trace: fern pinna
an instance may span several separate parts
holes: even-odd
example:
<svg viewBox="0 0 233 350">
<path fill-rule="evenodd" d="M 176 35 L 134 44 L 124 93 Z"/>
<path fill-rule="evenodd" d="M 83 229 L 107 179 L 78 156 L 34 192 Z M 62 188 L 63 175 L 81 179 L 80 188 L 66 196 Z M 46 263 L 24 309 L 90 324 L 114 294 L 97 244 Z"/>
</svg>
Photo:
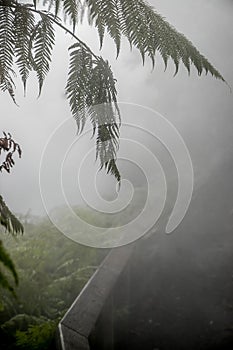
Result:
<svg viewBox="0 0 233 350">
<path fill-rule="evenodd" d="M 154 67 L 157 52 L 162 56 L 166 69 L 169 59 L 175 63 L 175 75 L 178 71 L 179 64 L 183 63 L 189 73 L 192 65 L 196 68 L 199 75 L 205 72 L 211 74 L 215 77 L 224 81 L 223 77 L 193 45 L 184 35 L 178 32 L 151 6 L 144 0 L 37 0 L 25 3 L 15 0 L 0 0 L 0 89 L 8 92 L 15 103 L 15 86 L 14 81 L 17 68 L 22 80 L 24 91 L 26 91 L 27 81 L 30 72 L 34 71 L 37 77 L 40 95 L 45 78 L 49 71 L 52 58 L 52 52 L 55 41 L 55 26 L 59 26 L 76 40 L 76 43 L 69 48 L 70 58 L 70 64 L 66 89 L 66 94 L 70 104 L 71 112 L 77 123 L 80 133 L 89 117 L 93 127 L 93 133 L 96 137 L 96 154 L 100 162 L 100 167 L 112 174 L 120 181 L 120 175 L 116 163 L 116 153 L 119 139 L 120 113 L 117 103 L 116 81 L 111 70 L 109 63 L 99 56 L 95 55 L 92 51 L 75 33 L 76 27 L 82 20 L 84 15 L 88 15 L 89 23 L 97 29 L 101 48 L 106 31 L 116 44 L 116 57 L 120 51 L 121 38 L 126 37 L 132 47 L 137 47 L 144 63 L 146 55 L 150 58 Z"/>
</svg>

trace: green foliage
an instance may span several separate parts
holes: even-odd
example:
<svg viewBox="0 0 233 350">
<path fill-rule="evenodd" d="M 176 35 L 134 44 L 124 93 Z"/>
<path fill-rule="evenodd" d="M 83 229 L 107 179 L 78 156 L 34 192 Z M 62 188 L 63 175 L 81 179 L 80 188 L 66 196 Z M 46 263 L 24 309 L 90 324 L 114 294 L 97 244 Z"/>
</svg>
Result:
<svg viewBox="0 0 233 350">
<path fill-rule="evenodd" d="M 12 277 L 13 277 L 15 284 L 18 285 L 18 275 L 16 271 L 15 266 L 9 254 L 4 247 L 2 242 L 0 239 L 0 285 L 1 287 L 6 289 L 12 293 L 15 297 L 15 292 L 11 282 L 10 283 L 8 271 L 9 272 L 10 272 Z M 4 308 L 4 306 L 1 300 L 0 301 L 0 310 Z"/>
<path fill-rule="evenodd" d="M 48 342 L 52 338 L 55 325 L 59 319 L 63 316 L 85 284 L 91 276 L 106 254 L 107 250 L 99 250 L 82 246 L 68 239 L 62 234 L 46 219 L 34 219 L 30 217 L 25 225 L 25 234 L 18 240 L 17 246 L 10 236 L 4 236 L 4 245 L 13 258 L 20 282 L 16 289 L 17 299 L 13 298 L 6 290 L 1 290 L 1 298 L 4 309 L 0 313 L 0 337 L 4 339 L 2 348 L 7 349 L 7 343 L 12 345 L 17 343 L 17 348 L 34 349 L 29 346 L 38 346 L 38 349 L 44 349 L 42 338 L 47 338 Z M 58 213 L 66 220 L 66 212 L 61 208 Z M 83 209 L 83 215 L 88 219 L 90 215 L 88 211 Z M 40 338 L 38 333 L 43 334 Z"/>
<path fill-rule="evenodd" d="M 14 278 L 16 284 L 18 284 L 18 277 L 13 263 L 10 257 L 4 248 L 2 244 L 2 241 L 0 241 L 0 260 L 5 266 L 5 267 L 11 271 Z M 2 276 L 0 272 L 0 274 L 0 279 Z"/>
<path fill-rule="evenodd" d="M 17 315 L 13 317 L 9 320 L 4 323 L 1 327 L 1 329 L 5 332 L 9 334 L 14 335 L 16 330 L 19 331 L 25 331 L 28 329 L 29 325 L 38 325 L 45 321 L 44 320 L 40 318 L 34 316 L 23 314 L 17 314 Z"/>
<path fill-rule="evenodd" d="M 175 75 L 178 71 L 180 62 L 182 62 L 190 74 L 192 63 L 200 76 L 204 71 L 224 81 L 223 77 L 193 45 L 184 35 L 178 32 L 144 0 L 43 0 L 42 2 L 35 0 L 30 3 L 22 3 L 17 0 L 0 0 L 0 89 L 9 93 L 15 102 L 15 91 L 14 78 L 16 74 L 13 62 L 15 61 L 23 83 L 24 92 L 30 72 L 35 71 L 38 82 L 40 95 L 45 78 L 49 71 L 53 46 L 55 45 L 54 25 L 58 26 L 74 37 L 76 43 L 69 48 L 70 56 L 70 66 L 66 88 L 67 97 L 69 101 L 72 115 L 76 120 L 80 133 L 89 117 L 93 127 L 93 136 L 96 130 L 96 151 L 100 164 L 100 168 L 105 168 L 107 172 L 113 174 L 120 183 L 120 175 L 116 163 L 116 154 L 119 140 L 120 114 L 117 104 L 117 93 L 115 87 L 115 80 L 109 64 L 101 57 L 94 54 L 90 48 L 76 36 L 75 31 L 77 24 L 81 21 L 86 11 L 90 22 L 96 27 L 99 37 L 101 48 L 106 31 L 115 43 L 118 57 L 122 37 L 126 37 L 132 47 L 138 48 L 144 63 L 146 55 L 150 58 L 154 67 L 157 52 L 161 55 L 166 68 L 170 58 L 175 64 Z M 72 26 L 72 31 L 66 24 L 67 20 Z M 92 108 L 97 105 L 102 105 L 104 108 Z M 42 10 L 45 6 L 48 10 Z"/>
<path fill-rule="evenodd" d="M 17 289 L 18 300 L 10 300 L 6 298 L 7 294 L 3 294 L 5 305 L 12 317 L 16 314 L 23 314 L 32 315 L 37 317 L 56 318 L 60 316 L 72 302 L 85 283 L 99 264 L 106 252 L 82 246 L 73 242 L 60 233 L 48 220 L 42 220 L 37 223 L 25 224 L 25 235 L 20 238 L 16 246 L 10 237 L 4 237 L 5 246 L 14 258 L 15 265 L 18 272 L 20 283 Z M 64 220 L 66 214 L 63 211 Z"/>
<path fill-rule="evenodd" d="M 9 255 L 3 246 L 1 239 L 0 242 L 0 285 L 1 287 L 6 289 L 12 293 L 15 297 L 15 292 L 13 287 L 10 281 L 9 280 L 7 273 L 5 273 L 5 270 L 10 271 L 10 272 L 13 277 L 16 284 L 18 284 L 18 276 L 13 262 Z M 4 310 L 4 306 L 1 300 L 0 299 L 0 310 Z"/>
<path fill-rule="evenodd" d="M 26 332 L 18 331 L 16 333 L 16 344 L 19 349 L 32 350 L 48 350 L 48 349 L 52 342 L 54 337 L 57 325 L 57 322 L 53 321 L 48 321 L 38 325 L 31 325 Z"/>
</svg>

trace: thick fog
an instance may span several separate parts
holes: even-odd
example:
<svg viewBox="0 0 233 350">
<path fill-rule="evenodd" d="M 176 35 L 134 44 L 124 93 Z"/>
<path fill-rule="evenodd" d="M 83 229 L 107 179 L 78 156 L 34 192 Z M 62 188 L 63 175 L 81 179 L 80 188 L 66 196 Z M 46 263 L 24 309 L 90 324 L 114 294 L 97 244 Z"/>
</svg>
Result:
<svg viewBox="0 0 233 350">
<path fill-rule="evenodd" d="M 77 139 L 75 122 L 72 118 L 64 93 L 68 69 L 68 57 L 67 48 L 75 41 L 58 29 L 56 35 L 57 45 L 54 51 L 52 65 L 39 100 L 35 76 L 28 81 L 27 96 L 23 96 L 22 83 L 17 81 L 17 107 L 4 92 L 0 94 L 1 112 L 1 130 L 11 133 L 14 139 L 21 145 L 23 152 L 22 159 L 17 159 L 11 174 L 1 173 L 0 192 L 11 210 L 24 215 L 29 211 L 36 216 L 50 213 L 50 217 L 60 230 L 76 241 L 95 247 L 112 247 L 130 242 L 149 232 L 144 238 L 138 241 L 126 270 L 120 278 L 113 293 L 114 306 L 116 310 L 114 322 L 108 325 L 110 310 L 103 310 L 107 319 L 97 329 L 97 340 L 102 344 L 108 336 L 109 327 L 113 328 L 109 334 L 114 334 L 114 347 L 98 347 L 102 349 L 207 350 L 233 350 L 232 250 L 233 246 L 233 95 L 231 91 L 233 87 L 233 33 L 232 26 L 233 4 L 232 0 L 149 0 L 151 4 L 179 31 L 185 34 L 222 75 L 227 83 L 215 79 L 210 74 L 199 76 L 193 67 L 190 76 L 181 64 L 178 74 L 174 77 L 175 66 L 171 61 L 166 71 L 158 54 L 154 71 L 148 59 L 143 67 L 140 55 L 135 49 L 131 52 L 127 42 L 123 39 L 120 57 L 115 60 L 116 50 L 112 41 L 106 37 L 101 54 L 96 30 L 85 24 L 78 28 L 78 35 L 91 46 L 92 50 L 110 61 L 117 82 L 118 98 L 122 114 L 122 123 L 118 165 L 123 178 L 120 191 L 113 176 L 106 175 L 104 170 L 98 172 L 99 164 L 95 160 L 95 140 L 91 139 L 90 124 L 86 125 L 83 136 Z M 100 227 L 85 228 L 84 235 L 73 236 L 72 229 L 82 231 L 83 223 L 77 222 L 71 209 L 71 205 L 92 206 L 95 213 L 107 213 L 111 215 L 109 220 L 104 217 L 105 228 L 102 232 Z M 113 233 L 105 229 L 107 225 L 117 227 Z M 64 219 L 59 217 L 59 205 Z M 69 215 L 65 216 L 64 205 Z M 173 231 L 170 236 L 163 233 Z"/>
</svg>

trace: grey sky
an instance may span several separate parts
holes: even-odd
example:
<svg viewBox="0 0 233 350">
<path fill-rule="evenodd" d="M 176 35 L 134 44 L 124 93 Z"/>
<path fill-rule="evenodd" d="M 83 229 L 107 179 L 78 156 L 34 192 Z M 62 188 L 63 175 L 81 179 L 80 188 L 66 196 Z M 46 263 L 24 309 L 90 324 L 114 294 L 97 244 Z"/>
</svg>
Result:
<svg viewBox="0 0 233 350">
<path fill-rule="evenodd" d="M 223 161 L 232 162 L 233 138 L 233 99 L 228 87 L 210 76 L 198 77 L 194 68 L 190 77 L 181 66 L 177 76 L 173 78 L 174 67 L 171 62 L 165 74 L 162 62 L 159 56 L 155 69 L 152 73 L 149 60 L 143 68 L 138 52 L 131 53 L 127 43 L 123 41 L 121 55 L 116 62 L 114 44 L 107 38 L 102 51 L 103 58 L 109 59 L 118 82 L 119 101 L 141 104 L 156 110 L 173 123 L 184 139 L 192 157 L 195 175 L 195 185 L 199 181 L 207 181 L 213 168 L 220 166 Z M 68 66 L 68 56 L 66 48 L 72 41 L 58 29 L 57 34 L 57 46 L 54 52 L 54 61 L 44 87 L 41 97 L 37 101 L 37 87 L 34 79 L 30 79 L 26 99 L 22 95 L 22 90 L 20 80 L 18 85 L 17 99 L 21 107 L 16 107 L 7 95 L 1 93 L 0 97 L 1 107 L 1 130 L 10 131 L 16 140 L 23 146 L 23 158 L 17 161 L 11 175 L 1 173 L 1 192 L 10 208 L 15 211 L 25 213 L 30 207 L 34 213 L 42 213 L 43 209 L 39 188 L 39 165 L 42 152 L 48 139 L 58 125 L 70 115 L 68 105 L 64 97 L 64 89 Z M 233 3 L 228 0 L 198 0 L 194 1 L 188 0 L 156 0 L 150 1 L 161 14 L 180 31 L 184 33 L 222 74 L 229 84 L 233 87 L 233 72 L 232 68 L 233 54 L 233 36 L 232 25 Z M 78 32 L 82 38 L 90 44 L 94 51 L 98 53 L 98 43 L 96 31 L 84 25 Z M 72 129 L 63 138 L 75 137 L 75 121 Z M 98 176 L 102 182 L 106 183 L 106 178 L 103 171 Z M 54 180 L 48 172 L 48 183 L 52 184 Z M 91 165 L 86 174 L 92 171 Z M 112 187 L 114 181 L 108 180 Z M 63 143 L 62 137 L 58 149 Z M 96 167 L 93 162 L 93 172 Z"/>
</svg>

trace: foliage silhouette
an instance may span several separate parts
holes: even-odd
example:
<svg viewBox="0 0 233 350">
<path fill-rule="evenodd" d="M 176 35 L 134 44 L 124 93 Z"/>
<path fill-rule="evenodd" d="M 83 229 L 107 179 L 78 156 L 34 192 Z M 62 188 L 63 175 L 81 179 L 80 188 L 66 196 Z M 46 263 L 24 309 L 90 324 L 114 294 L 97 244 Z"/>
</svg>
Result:
<svg viewBox="0 0 233 350">
<path fill-rule="evenodd" d="M 146 55 L 151 61 L 154 68 L 156 53 L 161 55 L 166 68 L 170 59 L 174 62 L 176 75 L 181 61 L 190 74 L 192 64 L 200 75 L 204 72 L 224 81 L 223 77 L 195 47 L 186 37 L 175 29 L 149 4 L 143 0 L 34 0 L 30 3 L 23 3 L 18 0 L 0 0 L 0 89 L 8 92 L 15 103 L 15 77 L 17 68 L 22 81 L 24 90 L 26 93 L 27 79 L 33 70 L 37 75 L 39 95 L 40 95 L 46 76 L 49 72 L 53 48 L 55 44 L 55 26 L 60 27 L 75 39 L 75 43 L 69 48 L 70 58 L 69 72 L 66 87 L 66 95 L 69 101 L 71 112 L 77 123 L 78 131 L 82 131 L 88 117 L 93 125 L 93 135 L 96 135 L 96 156 L 100 162 L 100 168 L 104 168 L 120 182 L 120 174 L 116 164 L 116 155 L 119 140 L 120 112 L 117 102 L 116 80 L 114 77 L 109 63 L 100 56 L 96 55 L 86 43 L 79 39 L 75 31 L 78 24 L 82 22 L 83 18 L 87 14 L 90 24 L 97 29 L 101 49 L 106 31 L 113 40 L 116 46 L 117 57 L 119 55 L 122 36 L 127 39 L 131 47 L 138 49 L 144 63 Z M 101 104 L 101 108 L 94 107 Z"/>
<path fill-rule="evenodd" d="M 0 156 L 2 153 L 6 153 L 5 159 L 0 164 L 0 171 L 2 172 L 3 170 L 9 173 L 14 165 L 15 163 L 13 158 L 15 151 L 20 158 L 22 153 L 20 146 L 13 140 L 11 135 L 4 132 L 4 137 L 0 138 Z M 1 262 L 0 271 L 0 286 L 7 289 L 14 294 L 14 289 L 11 284 L 7 276 L 4 272 L 4 268 L 11 272 L 12 275 L 16 284 L 18 284 L 18 276 L 13 262 L 11 258 L 3 246 L 1 239 L 0 242 L 0 264 Z M 6 231 L 14 235 L 18 233 L 23 233 L 23 227 L 19 220 L 15 216 L 10 210 L 5 203 L 1 195 L 0 196 L 0 224 L 4 227 Z M 2 307 L 1 301 L 0 303 L 0 307 Z"/>
</svg>

